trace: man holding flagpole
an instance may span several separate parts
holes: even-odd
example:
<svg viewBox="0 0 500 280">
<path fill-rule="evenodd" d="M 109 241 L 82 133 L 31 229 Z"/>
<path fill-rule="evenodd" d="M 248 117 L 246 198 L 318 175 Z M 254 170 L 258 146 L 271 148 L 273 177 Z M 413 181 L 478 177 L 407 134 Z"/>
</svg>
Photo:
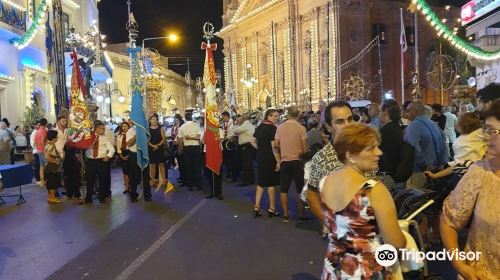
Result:
<svg viewBox="0 0 500 280">
<path fill-rule="evenodd" d="M 144 200 L 148 202 L 152 200 L 151 189 L 149 179 L 149 173 L 148 168 L 149 164 L 148 145 L 150 135 L 149 130 L 149 126 L 144 113 L 142 92 L 143 88 L 143 81 L 140 75 L 140 69 L 137 54 L 141 49 L 136 47 L 136 39 L 138 35 L 138 26 L 130 10 L 131 1 L 128 1 L 129 13 L 129 21 L 126 26 L 129 32 L 129 49 L 131 61 L 131 73 L 132 79 L 131 83 L 132 93 L 131 118 L 135 128 L 128 130 L 135 135 L 127 135 L 127 149 L 130 151 L 129 156 L 129 169 L 131 174 L 130 183 L 130 197 L 132 202 L 137 202 L 138 195 L 137 190 L 137 186 L 142 182 Z"/>
<path fill-rule="evenodd" d="M 206 51 L 206 57 L 204 67 L 204 75 L 203 79 L 206 90 L 205 105 L 206 114 L 205 129 L 203 140 L 206 151 L 206 168 L 212 172 L 211 190 L 210 191 L 212 197 L 215 196 L 219 199 L 222 199 L 221 183 L 220 176 L 220 169 L 222 162 L 222 151 L 220 125 L 219 121 L 220 117 L 218 110 L 216 94 L 216 84 L 217 82 L 214 61 L 212 52 L 217 49 L 217 44 L 211 44 L 210 41 L 214 35 L 214 28 L 212 24 L 208 22 L 203 26 L 204 36 L 208 43 L 203 42 L 201 48 Z"/>
</svg>

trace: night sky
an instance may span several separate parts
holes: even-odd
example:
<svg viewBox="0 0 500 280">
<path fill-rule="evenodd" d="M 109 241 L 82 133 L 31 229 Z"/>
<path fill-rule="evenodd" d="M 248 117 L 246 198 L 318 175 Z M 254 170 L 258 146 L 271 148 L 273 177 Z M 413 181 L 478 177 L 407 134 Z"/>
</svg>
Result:
<svg viewBox="0 0 500 280">
<path fill-rule="evenodd" d="M 202 75 L 204 58 L 205 54 L 200 48 L 203 37 L 202 27 L 207 20 L 213 23 L 216 31 L 220 30 L 222 25 L 222 0 L 132 0 L 132 11 L 140 27 L 140 35 L 137 44 L 142 44 L 142 39 L 145 38 L 166 36 L 170 32 L 176 32 L 180 37 L 179 43 L 173 44 L 165 40 L 147 41 L 145 46 L 156 49 L 163 55 L 169 57 L 185 57 L 183 58 L 170 58 L 170 67 L 182 75 L 187 71 L 187 61 L 186 57 L 190 57 L 190 71 L 193 78 Z M 99 4 L 100 20 L 100 28 L 102 33 L 107 35 L 106 41 L 110 44 L 128 42 L 128 33 L 124 27 L 128 20 L 127 9 L 127 0 L 101 0 Z M 216 39 L 215 42 L 219 43 L 219 47 L 216 53 L 216 68 L 223 70 L 222 51 L 222 42 Z"/>
<path fill-rule="evenodd" d="M 193 78 L 202 75 L 204 54 L 200 49 L 200 44 L 203 39 L 202 27 L 205 21 L 213 22 L 216 31 L 222 27 L 222 0 L 132 0 L 132 10 L 140 27 L 140 36 L 137 44 L 142 43 L 142 38 L 166 36 L 167 33 L 173 31 L 180 35 L 180 41 L 176 44 L 169 43 L 165 40 L 151 41 L 146 41 L 146 47 L 156 48 L 162 55 L 170 57 L 190 57 L 190 71 Z M 99 4 L 101 31 L 108 36 L 106 40 L 110 43 L 120 43 L 128 41 L 128 35 L 124 25 L 127 21 L 127 0 L 101 0 Z M 170 68 L 182 75 L 187 71 L 187 58 L 170 58 Z M 430 0 L 431 4 L 442 5 L 450 4 L 457 6 L 463 5 L 469 0 Z M 216 67 L 222 71 L 223 64 L 222 57 L 222 42 L 216 38 L 215 42 L 219 43 L 219 49 L 216 53 Z"/>
</svg>

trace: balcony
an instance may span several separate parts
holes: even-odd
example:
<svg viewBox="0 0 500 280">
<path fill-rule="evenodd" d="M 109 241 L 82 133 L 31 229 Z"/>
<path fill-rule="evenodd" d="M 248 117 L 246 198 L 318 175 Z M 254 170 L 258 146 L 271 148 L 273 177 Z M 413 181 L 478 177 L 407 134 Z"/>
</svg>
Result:
<svg viewBox="0 0 500 280">
<path fill-rule="evenodd" d="M 0 21 L 16 28 L 22 31 L 26 31 L 26 23 L 27 13 L 25 8 L 10 1 L 0 1 Z"/>
</svg>

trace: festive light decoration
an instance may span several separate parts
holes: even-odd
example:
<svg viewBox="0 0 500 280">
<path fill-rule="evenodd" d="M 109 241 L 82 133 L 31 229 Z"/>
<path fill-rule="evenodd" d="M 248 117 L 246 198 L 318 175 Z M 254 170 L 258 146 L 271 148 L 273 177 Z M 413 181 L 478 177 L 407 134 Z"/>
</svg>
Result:
<svg viewBox="0 0 500 280">
<path fill-rule="evenodd" d="M 231 20 L 230 19 L 231 24 L 230 24 L 219 31 L 218 33 L 221 32 L 225 31 L 233 27 L 239 23 L 249 18 L 259 14 L 268 9 L 285 0 L 273 0 L 255 9 L 241 17 L 238 18 L 243 9 L 246 5 L 248 1 L 249 0 L 245 0 L 243 1 L 242 1 L 236 12 Z"/>
<path fill-rule="evenodd" d="M 430 6 L 425 0 L 412 0 L 411 3 L 424 16 L 426 20 L 431 26 L 435 28 L 438 36 L 443 38 L 449 42 L 452 46 L 468 56 L 478 60 L 485 61 L 491 61 L 500 59 L 500 50 L 494 51 L 487 51 L 473 45 L 461 38 L 454 34 L 453 31 L 444 24 Z"/>
<path fill-rule="evenodd" d="M 11 6 L 21 11 L 26 12 L 26 8 L 10 0 L 2 0 L 3 3 Z"/>
<path fill-rule="evenodd" d="M 257 41 L 256 43 L 256 41 L 251 44 L 252 63 L 253 66 L 251 70 L 252 76 L 257 78 L 259 75 L 258 51 Z M 257 95 L 258 97 L 259 87 L 257 82 L 256 85 L 257 86 L 253 86 L 251 92 L 252 90 L 251 98 L 256 101 L 255 103 L 256 107 L 260 104 L 260 100 L 258 100 Z"/>
<path fill-rule="evenodd" d="M 247 47 L 243 47 L 241 48 L 240 49 L 240 55 L 241 65 L 240 63 L 241 69 L 241 73 L 244 75 L 247 71 L 246 67 L 247 67 L 246 48 Z M 242 83 L 240 83 L 241 85 L 241 89 L 240 91 L 242 94 L 240 94 L 240 98 L 239 102 L 241 102 L 246 105 L 248 105 L 248 101 L 247 94 L 244 94 L 246 92 L 245 87 L 246 86 Z"/>
<path fill-rule="evenodd" d="M 72 0 L 63 0 L 64 3 L 68 5 L 74 9 L 79 9 L 80 7 L 80 5 L 76 2 Z"/>
<path fill-rule="evenodd" d="M 41 0 L 40 4 L 34 17 L 31 25 L 28 31 L 20 38 L 16 38 L 9 40 L 15 47 L 19 49 L 23 49 L 29 45 L 36 35 L 44 26 L 48 9 L 47 0 Z"/>
<path fill-rule="evenodd" d="M 15 77 L 7 75 L 0 73 L 0 80 L 5 80 L 12 81 L 16 78 Z"/>
<path fill-rule="evenodd" d="M 288 93 L 291 89 L 292 81 L 291 57 L 290 42 L 290 27 L 288 26 L 284 30 L 283 34 L 284 38 L 283 37 L 285 49 L 284 52 L 284 75 L 283 79 L 284 81 L 283 90 Z M 292 96 L 286 95 L 284 97 L 290 98 Z M 282 101 L 285 102 L 285 100 Z"/>
<path fill-rule="evenodd" d="M 319 38 L 318 23 L 319 19 L 316 18 L 310 22 L 311 34 L 311 46 L 310 52 L 311 50 L 311 57 L 310 55 L 311 60 L 310 62 L 312 67 L 311 70 L 311 80 L 312 78 L 311 84 L 312 86 L 310 94 L 312 94 L 313 99 L 320 100 L 320 75 L 319 70 L 320 72 L 319 59 Z"/>
<path fill-rule="evenodd" d="M 237 89 L 237 79 L 238 71 L 237 62 L 238 64 L 237 56 L 237 52 L 233 52 L 232 55 L 231 61 L 232 67 L 231 66 L 232 74 L 231 72 L 232 86 L 236 89 Z M 238 91 L 235 93 L 234 94 L 239 96 L 235 96 L 235 99 L 238 101 L 236 102 L 241 102 L 238 97 L 240 97 L 240 95 L 236 93 L 241 91 Z M 235 89 L 230 89 L 233 90 Z M 235 86 L 236 84 L 236 88 Z"/>
</svg>

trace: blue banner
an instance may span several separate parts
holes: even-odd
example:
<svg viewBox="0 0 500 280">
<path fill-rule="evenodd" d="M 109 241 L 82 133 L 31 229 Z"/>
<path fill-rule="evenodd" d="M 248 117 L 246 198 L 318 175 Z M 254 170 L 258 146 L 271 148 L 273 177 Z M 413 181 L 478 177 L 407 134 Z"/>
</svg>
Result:
<svg viewBox="0 0 500 280">
<path fill-rule="evenodd" d="M 138 63 L 137 54 L 141 49 L 139 48 L 129 48 L 131 59 L 131 65 L 132 71 L 131 75 L 132 79 L 131 84 L 132 94 L 131 115 L 130 113 L 131 119 L 135 125 L 136 133 L 137 157 L 137 162 L 141 169 L 143 169 L 147 167 L 149 163 L 148 147 L 148 143 L 150 136 L 148 121 L 146 119 L 143 107 L 143 98 L 142 94 L 143 86 L 143 80 L 140 75 L 140 68 Z"/>
</svg>

